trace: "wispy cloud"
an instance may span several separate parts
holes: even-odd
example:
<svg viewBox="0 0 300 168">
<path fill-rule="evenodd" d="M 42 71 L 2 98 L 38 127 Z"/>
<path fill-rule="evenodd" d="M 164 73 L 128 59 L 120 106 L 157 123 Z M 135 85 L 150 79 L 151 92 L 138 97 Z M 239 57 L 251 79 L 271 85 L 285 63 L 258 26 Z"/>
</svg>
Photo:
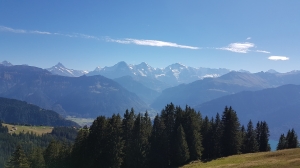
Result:
<svg viewBox="0 0 300 168">
<path fill-rule="evenodd" d="M 41 31 L 30 31 L 30 33 L 37 34 L 42 34 L 51 35 L 53 33 Z"/>
<path fill-rule="evenodd" d="M 283 56 L 271 56 L 267 58 L 270 60 L 278 61 L 279 60 L 284 61 L 289 60 L 289 57 Z"/>
<path fill-rule="evenodd" d="M 265 53 L 268 54 L 272 52 L 261 50 L 256 50 L 255 52 Z"/>
<path fill-rule="evenodd" d="M 246 42 L 244 43 L 232 43 L 227 46 L 228 47 L 217 48 L 215 49 L 225 50 L 238 53 L 248 53 L 250 50 L 249 49 L 255 46 L 253 43 Z"/>
<path fill-rule="evenodd" d="M 0 26 L 0 31 L 8 32 L 15 33 L 27 33 L 27 31 L 26 30 L 18 29 L 13 29 L 8 27 L 2 26 Z"/>
<path fill-rule="evenodd" d="M 246 40 L 250 40 L 251 38 L 252 37 L 247 37 Z"/>
<path fill-rule="evenodd" d="M 120 40 L 116 39 L 106 38 L 108 42 L 114 42 L 124 44 L 132 44 L 148 46 L 163 47 L 172 47 L 188 49 L 192 49 L 196 50 L 201 48 L 198 47 L 189 46 L 185 45 L 181 45 L 176 43 L 162 41 L 156 40 L 150 40 L 138 39 L 134 39 L 128 38 Z"/>
</svg>

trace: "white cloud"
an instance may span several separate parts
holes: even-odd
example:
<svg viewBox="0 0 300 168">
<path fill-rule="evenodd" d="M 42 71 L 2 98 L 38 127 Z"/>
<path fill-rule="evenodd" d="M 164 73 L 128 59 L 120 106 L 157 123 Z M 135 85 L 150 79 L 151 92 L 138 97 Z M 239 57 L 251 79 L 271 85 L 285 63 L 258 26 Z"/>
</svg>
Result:
<svg viewBox="0 0 300 168">
<path fill-rule="evenodd" d="M 247 37 L 246 40 L 250 40 L 251 38 L 252 37 Z"/>
<path fill-rule="evenodd" d="M 0 26 L 0 31 L 10 32 L 15 33 L 27 33 L 27 31 L 26 30 L 18 29 L 13 29 L 8 27 L 2 26 Z"/>
<path fill-rule="evenodd" d="M 163 47 L 172 47 L 188 49 L 192 49 L 196 50 L 197 49 L 201 49 L 198 47 L 188 46 L 184 45 L 180 45 L 175 43 L 162 41 L 154 40 L 135 39 L 127 38 L 122 40 L 118 40 L 109 38 L 106 38 L 107 41 L 119 43 L 124 44 L 132 44 L 148 46 Z"/>
<path fill-rule="evenodd" d="M 289 58 L 285 56 L 272 56 L 268 57 L 269 60 L 273 60 L 277 61 L 280 60 L 284 61 L 289 60 Z"/>
<path fill-rule="evenodd" d="M 231 51 L 231 52 L 242 53 L 248 53 L 250 50 L 249 49 L 255 46 L 253 43 L 246 42 L 244 43 L 232 43 L 227 46 L 227 47 L 218 48 L 216 49 Z"/>
<path fill-rule="evenodd" d="M 53 34 L 49 32 L 37 31 L 30 31 L 30 33 L 37 34 L 45 34 L 50 35 Z"/>
<path fill-rule="evenodd" d="M 99 38 L 94 36 L 83 34 L 76 33 L 78 35 L 80 36 L 78 37 L 89 39 L 101 40 Z"/>
<path fill-rule="evenodd" d="M 267 51 L 261 50 L 256 50 L 256 52 L 265 53 L 269 54 L 271 52 Z"/>
</svg>

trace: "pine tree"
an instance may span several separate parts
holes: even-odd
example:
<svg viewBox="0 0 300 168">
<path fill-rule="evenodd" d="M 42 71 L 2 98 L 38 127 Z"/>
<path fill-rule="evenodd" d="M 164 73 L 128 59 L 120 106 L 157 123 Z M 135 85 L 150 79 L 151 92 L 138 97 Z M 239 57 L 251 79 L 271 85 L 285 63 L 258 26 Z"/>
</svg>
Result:
<svg viewBox="0 0 300 168">
<path fill-rule="evenodd" d="M 158 114 L 155 118 L 153 124 L 153 125 L 150 142 L 151 144 L 150 157 L 150 161 L 151 167 L 162 168 L 167 167 L 169 164 L 167 156 L 167 147 L 168 146 L 164 145 L 168 143 L 168 138 L 165 133 L 165 129 L 166 129 L 165 125 Z"/>
<path fill-rule="evenodd" d="M 135 168 L 144 167 L 149 167 L 149 158 L 150 146 L 149 139 L 151 135 L 151 130 L 152 126 L 151 123 L 149 115 L 148 117 L 148 112 L 146 112 L 143 117 L 141 114 L 138 114 L 134 123 L 133 132 L 133 143 L 131 149 L 130 156 L 131 154 L 131 160 L 129 164 L 129 167 Z"/>
<path fill-rule="evenodd" d="M 190 158 L 189 151 L 185 136 L 184 130 L 182 126 L 183 125 L 180 125 L 177 130 L 176 135 L 177 133 L 175 144 L 176 142 L 175 150 L 176 148 L 176 154 L 175 152 L 176 160 L 177 165 L 181 165 L 183 164 Z"/>
<path fill-rule="evenodd" d="M 190 160 L 200 160 L 202 156 L 203 147 L 202 146 L 202 141 L 201 128 L 202 118 L 200 112 L 197 113 L 196 111 L 188 106 L 186 106 L 184 116 L 184 122 L 182 122 L 182 125 L 184 129 L 189 150 L 190 156 Z"/>
<path fill-rule="evenodd" d="M 256 133 L 254 129 L 253 130 L 253 125 L 251 120 L 250 120 L 247 126 L 246 137 L 245 135 L 244 141 L 245 153 L 251 153 L 258 152 L 259 148 L 258 143 L 256 137 Z"/>
<path fill-rule="evenodd" d="M 105 116 L 100 116 L 95 119 L 93 123 L 90 127 L 89 135 L 87 141 L 87 149 L 88 153 L 87 154 L 85 163 L 87 164 L 86 167 L 89 167 L 96 168 L 100 165 L 108 167 L 109 165 L 108 163 L 109 157 L 107 153 L 108 139 L 108 127 L 109 123 Z"/>
<path fill-rule="evenodd" d="M 288 149 L 293 148 L 297 148 L 298 144 L 297 136 L 294 130 L 294 129 L 290 130 L 289 130 L 287 135 L 286 138 L 286 143 L 285 147 Z"/>
<path fill-rule="evenodd" d="M 89 153 L 88 148 L 88 141 L 89 129 L 85 125 L 81 130 L 79 130 L 73 146 L 72 151 L 71 158 L 72 156 L 72 161 L 71 163 L 72 167 L 84 167 L 88 165 L 88 161 L 87 157 Z"/>
<path fill-rule="evenodd" d="M 222 131 L 222 125 L 219 113 L 217 113 L 216 116 L 214 123 L 212 127 L 212 131 L 213 133 L 212 137 L 213 151 L 212 149 L 213 153 L 212 159 L 213 158 L 217 158 L 221 157 L 222 153 L 221 141 Z"/>
<path fill-rule="evenodd" d="M 222 136 L 221 140 L 222 144 L 222 152 L 223 156 L 227 156 L 237 154 L 240 152 L 241 139 L 240 138 L 240 124 L 237 117 L 236 112 L 230 107 L 225 107 L 225 109 L 222 116 Z"/>
<path fill-rule="evenodd" d="M 46 167 L 49 168 L 57 167 L 58 164 L 59 154 L 62 147 L 62 144 L 57 141 L 53 141 L 55 140 L 51 141 L 47 148 L 46 149 L 44 153 L 44 156 Z"/>
<path fill-rule="evenodd" d="M 202 156 L 202 159 L 209 159 L 213 157 L 210 155 L 212 155 L 211 151 L 213 151 L 212 146 L 212 127 L 210 122 L 207 116 L 206 116 L 203 121 L 201 129 L 201 134 L 203 139 L 202 142 L 202 147 L 204 148 Z"/>
<path fill-rule="evenodd" d="M 5 167 L 8 168 L 29 168 L 30 166 L 28 160 L 28 159 L 25 154 L 21 146 L 19 145 L 17 145 L 16 149 L 13 153 L 11 157 L 7 163 L 6 163 Z"/>
<path fill-rule="evenodd" d="M 247 141 L 246 132 L 244 125 L 242 125 L 240 134 L 241 136 L 242 144 L 241 145 L 240 152 L 242 153 L 246 153 L 246 146 L 245 142 Z"/>
<path fill-rule="evenodd" d="M 259 151 L 263 152 L 264 151 L 269 151 L 271 150 L 270 145 L 268 142 L 269 142 L 269 131 L 267 123 L 264 121 L 262 122 L 258 122 L 257 125 L 256 129 L 257 135 L 257 140 L 259 144 Z"/>
<path fill-rule="evenodd" d="M 278 142 L 277 149 L 278 150 L 282 150 L 286 148 L 286 139 L 284 134 L 281 134 L 281 135 Z"/>
<path fill-rule="evenodd" d="M 163 122 L 164 123 L 166 128 L 165 129 L 165 133 L 167 137 L 166 148 L 167 156 L 166 154 L 167 160 L 170 166 L 174 161 L 174 145 L 175 133 L 174 135 L 175 127 L 175 108 L 173 104 L 171 103 L 170 103 L 162 110 L 161 114 L 161 118 Z"/>
<path fill-rule="evenodd" d="M 109 122 L 107 129 L 106 136 L 107 134 L 106 140 L 107 141 L 105 141 L 107 145 L 104 152 L 103 152 L 108 158 L 107 163 L 107 167 L 120 167 L 123 161 L 123 153 L 124 141 L 122 137 L 123 134 L 122 129 L 122 123 L 120 115 L 118 114 L 119 115 L 114 115 L 110 118 L 108 122 Z M 103 165 L 99 164 L 98 167 Z"/>
<path fill-rule="evenodd" d="M 36 148 L 32 150 L 30 156 L 29 154 L 29 159 L 28 159 L 30 163 L 30 168 L 45 168 L 45 161 L 43 155 L 43 150 L 40 148 Z"/>
<path fill-rule="evenodd" d="M 135 118 L 134 110 L 132 107 L 130 113 L 127 109 L 124 115 L 124 117 L 122 121 L 123 137 L 124 141 L 124 161 L 122 165 L 123 168 L 130 167 L 127 165 L 131 162 L 130 153 L 132 148 L 133 142 L 133 137 L 132 132 L 134 124 Z"/>
</svg>

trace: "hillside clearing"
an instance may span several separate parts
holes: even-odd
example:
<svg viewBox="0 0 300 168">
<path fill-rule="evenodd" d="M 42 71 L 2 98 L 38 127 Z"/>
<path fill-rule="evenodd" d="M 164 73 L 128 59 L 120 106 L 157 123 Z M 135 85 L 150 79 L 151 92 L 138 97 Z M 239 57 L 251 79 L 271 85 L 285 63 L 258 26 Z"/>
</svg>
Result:
<svg viewBox="0 0 300 168">
<path fill-rule="evenodd" d="M 217 168 L 230 168 L 228 167 L 247 168 L 253 167 L 260 168 L 267 167 L 278 168 L 287 167 L 291 168 L 300 166 L 300 148 L 296 148 L 298 149 L 290 149 L 271 152 L 264 152 L 258 153 L 244 154 L 231 156 L 217 159 L 206 163 L 198 162 L 191 163 L 184 166 L 182 167 L 185 168 Z"/>
<path fill-rule="evenodd" d="M 9 128 L 8 129 L 9 133 L 13 133 L 20 134 L 18 133 L 23 132 L 25 133 L 30 132 L 28 133 L 32 132 L 38 135 L 46 134 L 47 133 L 51 133 L 53 129 L 53 127 L 45 126 L 30 126 L 18 125 L 14 125 L 2 123 L 4 127 L 5 126 Z"/>
</svg>

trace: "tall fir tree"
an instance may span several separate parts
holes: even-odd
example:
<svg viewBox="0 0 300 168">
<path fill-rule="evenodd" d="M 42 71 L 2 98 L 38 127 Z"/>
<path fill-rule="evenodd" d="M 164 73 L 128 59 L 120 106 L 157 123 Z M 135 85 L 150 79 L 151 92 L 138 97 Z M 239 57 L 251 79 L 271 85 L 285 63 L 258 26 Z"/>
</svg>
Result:
<svg viewBox="0 0 300 168">
<path fill-rule="evenodd" d="M 222 144 L 222 155 L 225 156 L 234 155 L 239 153 L 240 151 L 241 140 L 240 135 L 240 125 L 236 112 L 231 108 L 233 107 L 225 107 L 222 117 L 222 136 L 221 140 Z"/>
<path fill-rule="evenodd" d="M 175 145 L 175 156 L 176 160 L 175 162 L 177 166 L 179 166 L 185 163 L 186 163 L 187 159 L 188 161 L 190 157 L 188 146 L 186 140 L 185 134 L 182 125 L 180 125 L 177 130 L 176 134 Z"/>
<path fill-rule="evenodd" d="M 132 147 L 132 145 L 134 145 L 133 141 L 133 137 L 132 132 L 134 124 L 135 118 L 136 117 L 133 109 L 132 107 L 129 113 L 128 108 L 125 112 L 124 117 L 122 121 L 123 137 L 124 141 L 124 160 L 122 166 L 124 168 L 129 167 L 131 161 L 130 154 Z"/>
<path fill-rule="evenodd" d="M 286 145 L 285 145 L 287 149 L 293 148 L 297 148 L 298 144 L 297 136 L 293 128 L 292 130 L 288 130 L 288 132 L 286 138 Z"/>
<path fill-rule="evenodd" d="M 107 163 L 107 167 L 120 167 L 123 161 L 123 153 L 124 141 L 122 137 L 123 132 L 122 127 L 122 121 L 120 116 L 118 113 L 117 115 L 113 114 L 113 115 L 108 121 L 108 125 L 106 134 L 107 136 L 107 140 L 106 141 L 107 145 L 104 152 L 108 157 Z M 103 165 L 99 165 L 97 166 L 101 166 Z"/>
<path fill-rule="evenodd" d="M 13 153 L 11 157 L 7 163 L 6 162 L 5 168 L 29 168 L 30 166 L 28 159 L 25 154 L 21 146 L 19 145 L 17 145 L 16 149 Z"/>
<path fill-rule="evenodd" d="M 271 150 L 270 145 L 268 142 L 269 142 L 269 138 L 270 134 L 269 133 L 269 129 L 267 124 L 264 120 L 263 122 L 258 122 L 256 128 L 257 138 L 256 138 L 259 145 L 259 150 L 260 152 L 269 151 Z"/>
<path fill-rule="evenodd" d="M 284 134 L 281 134 L 281 135 L 278 142 L 277 146 L 277 150 L 281 150 L 286 149 L 286 139 Z"/>
<path fill-rule="evenodd" d="M 182 123 L 185 133 L 190 155 L 190 160 L 200 160 L 202 156 L 203 147 L 202 146 L 202 141 L 201 128 L 202 118 L 200 112 L 197 113 L 195 110 L 188 106 L 186 106 L 184 114 L 184 118 Z"/>
<path fill-rule="evenodd" d="M 166 145 L 167 159 L 169 164 L 167 165 L 171 165 L 174 161 L 174 145 L 175 133 L 174 135 L 175 127 L 175 105 L 174 107 L 173 103 L 170 103 L 162 110 L 161 114 L 161 118 L 164 123 L 166 128 L 165 129 L 165 133 L 167 137 L 167 141 L 165 145 Z"/>
<path fill-rule="evenodd" d="M 153 125 L 150 142 L 151 143 L 150 158 L 150 165 L 151 167 L 162 168 L 167 167 L 169 164 L 167 154 L 167 147 L 168 146 L 164 145 L 168 143 L 168 138 L 165 132 L 166 127 L 165 126 L 164 122 L 163 122 L 158 114 L 157 114 L 155 118 L 154 117 Z"/>
<path fill-rule="evenodd" d="M 213 155 L 212 157 L 213 159 L 218 158 L 222 156 L 222 149 L 221 145 L 222 145 L 221 141 L 222 135 L 222 125 L 219 113 L 217 113 L 215 119 L 214 124 L 212 126 L 212 141 L 213 147 L 212 152 L 213 150 Z"/>
<path fill-rule="evenodd" d="M 208 118 L 207 116 L 206 116 L 203 121 L 201 129 L 202 139 L 203 137 L 202 143 L 202 147 L 204 148 L 202 156 L 202 160 L 203 158 L 204 160 L 212 158 L 212 150 L 213 152 L 212 145 L 212 128 L 211 123 Z"/>
<path fill-rule="evenodd" d="M 31 152 L 28 159 L 30 163 L 30 168 L 45 168 L 45 161 L 43 155 L 43 150 L 40 148 L 34 148 Z"/>
<path fill-rule="evenodd" d="M 247 129 L 246 134 L 244 140 L 244 146 L 243 144 L 244 148 L 245 146 L 244 153 L 251 153 L 258 152 L 259 150 L 258 142 L 257 141 L 256 136 L 257 138 L 256 133 L 253 127 L 252 121 L 250 120 L 247 126 Z"/>
</svg>

